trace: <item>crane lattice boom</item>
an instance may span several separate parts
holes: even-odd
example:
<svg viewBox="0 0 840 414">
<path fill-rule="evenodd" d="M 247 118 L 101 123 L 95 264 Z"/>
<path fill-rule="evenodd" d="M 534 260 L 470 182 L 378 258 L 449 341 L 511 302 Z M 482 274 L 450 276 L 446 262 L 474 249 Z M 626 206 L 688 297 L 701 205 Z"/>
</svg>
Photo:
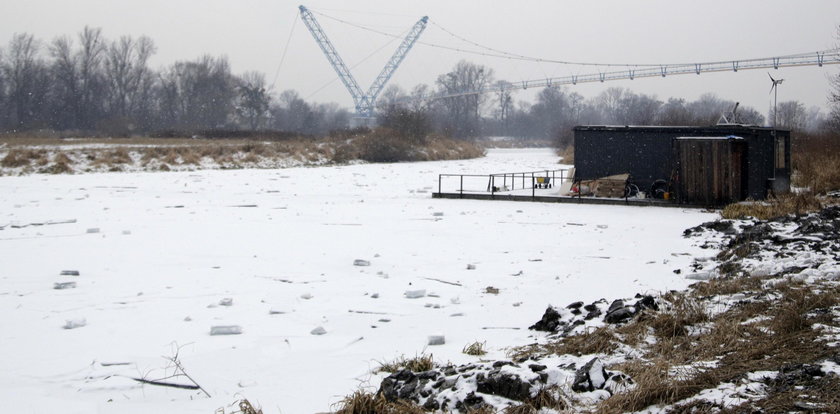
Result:
<svg viewBox="0 0 840 414">
<path fill-rule="evenodd" d="M 304 5 L 298 7 L 303 21 L 354 100 L 357 117 L 369 120 L 373 116 L 376 99 L 399 66 L 425 29 L 429 18 L 425 16 L 414 25 L 365 94 L 357 82 L 314 16 Z"/>
</svg>

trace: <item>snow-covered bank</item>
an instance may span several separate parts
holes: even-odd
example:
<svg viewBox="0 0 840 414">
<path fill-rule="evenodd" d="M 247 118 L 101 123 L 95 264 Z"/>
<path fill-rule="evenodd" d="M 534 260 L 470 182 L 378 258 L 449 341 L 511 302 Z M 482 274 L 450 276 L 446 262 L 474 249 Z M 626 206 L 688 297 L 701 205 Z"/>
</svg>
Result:
<svg viewBox="0 0 840 414">
<path fill-rule="evenodd" d="M 557 305 L 684 288 L 692 281 L 684 278 L 693 257 L 709 254 L 681 236 L 684 229 L 715 218 L 713 214 L 677 209 L 565 205 L 430 199 L 439 173 L 481 173 L 554 169 L 558 160 L 551 149 L 535 150 L 491 150 L 485 159 L 459 161 L 289 169 L 0 177 L 0 252 L 0 308 L 5 314 L 0 340 L 0 386 L 7 407 L 14 412 L 147 412 L 151 410 L 206 413 L 245 397 L 270 412 L 297 413 L 329 411 L 331 404 L 358 387 L 379 387 L 371 371 L 380 362 L 430 351 L 436 360 L 463 363 L 478 360 L 460 351 L 473 341 L 487 341 L 488 358 L 503 359 L 505 347 L 534 342 L 529 327 L 550 303 Z M 163 378 L 174 343 L 182 347 L 178 356 L 189 374 L 211 394 L 139 384 L 127 377 Z M 241 326 L 241 335 L 210 336 L 211 326 Z M 427 346 L 433 333 L 445 335 L 445 345 Z M 86 326 L 63 330 L 68 321 L 83 320 Z M 76 288 L 56 290 L 54 284 L 76 281 Z M 425 290 L 424 297 L 407 298 L 405 292 Z M 60 276 L 63 270 L 78 270 L 79 276 Z M 353 266 L 356 259 L 370 261 L 370 266 Z M 498 294 L 486 293 L 488 285 L 498 289 Z M 325 335 L 310 334 L 323 326 Z M 230 297 L 230 306 L 219 305 Z"/>
</svg>

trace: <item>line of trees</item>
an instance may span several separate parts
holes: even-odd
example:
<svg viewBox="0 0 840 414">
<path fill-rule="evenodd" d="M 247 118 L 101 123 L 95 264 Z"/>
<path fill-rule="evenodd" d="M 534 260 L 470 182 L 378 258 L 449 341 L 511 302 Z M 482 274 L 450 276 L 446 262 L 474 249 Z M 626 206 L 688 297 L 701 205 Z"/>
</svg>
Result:
<svg viewBox="0 0 840 414">
<path fill-rule="evenodd" d="M 167 131 L 186 132 L 217 129 L 232 130 L 276 130 L 305 135 L 321 135 L 351 126 L 351 113 L 335 104 L 307 103 L 294 89 L 272 94 L 263 73 L 249 72 L 233 75 L 227 58 L 206 55 L 190 61 L 179 61 L 157 70 L 149 68 L 149 61 L 156 51 L 155 43 L 148 37 L 123 36 L 115 40 L 106 39 L 99 28 L 86 27 L 75 36 L 63 36 L 46 43 L 29 34 L 15 34 L 5 49 L 0 48 L 0 131 L 23 131 L 41 129 L 121 136 Z M 386 88 L 378 100 L 379 123 L 414 139 L 435 132 L 459 138 L 493 135 L 556 140 L 562 146 L 570 141 L 572 126 L 584 124 L 641 125 L 708 125 L 717 123 L 723 114 L 729 122 L 763 125 L 776 121 L 779 127 L 797 130 L 840 129 L 840 75 L 834 77 L 830 98 L 834 103 L 833 112 L 826 116 L 816 108 L 806 109 L 802 103 L 794 101 L 780 102 L 776 115 L 771 107 L 766 119 L 757 109 L 742 106 L 735 110 L 736 103 L 708 93 L 693 101 L 677 98 L 662 101 L 655 96 L 635 93 L 627 89 L 613 87 L 590 99 L 564 88 L 546 88 L 540 91 L 535 102 L 516 101 L 510 89 L 492 94 L 455 96 L 434 101 L 405 100 L 431 94 L 453 94 L 505 84 L 495 81 L 492 68 L 461 60 L 450 72 L 439 75 L 434 85 L 417 85 L 409 93 L 394 84 Z"/>
<path fill-rule="evenodd" d="M 393 122 L 394 114 L 400 114 L 399 119 L 409 117 L 407 111 L 414 111 L 412 124 L 417 125 L 416 117 L 424 117 L 429 130 L 443 131 L 457 137 L 468 137 L 493 135 L 526 138 L 553 139 L 563 146 L 570 142 L 572 128 L 577 125 L 711 125 L 722 122 L 762 125 L 771 125 L 774 119 L 774 108 L 770 107 L 767 119 L 755 108 L 744 106 L 708 93 L 693 101 L 677 98 L 662 101 L 655 96 L 635 93 L 629 89 L 612 87 L 589 99 L 562 87 L 545 88 L 539 92 L 534 103 L 515 101 L 510 90 L 503 90 L 494 94 L 473 95 L 449 98 L 425 104 L 412 103 L 411 98 L 424 95 L 432 88 L 424 84 L 407 93 L 393 84 L 384 91 L 379 102 L 380 122 L 395 129 L 400 127 Z M 811 132 L 832 127 L 832 119 L 840 119 L 840 109 L 827 117 L 816 107 L 808 109 L 799 101 L 778 102 L 776 125 L 781 128 Z M 438 93 L 451 94 L 505 84 L 493 82 L 492 69 L 462 61 L 450 72 L 439 76 L 436 84 Z M 840 107 L 840 76 L 833 97 Z M 407 99 L 409 105 L 399 104 Z"/>
<path fill-rule="evenodd" d="M 214 129 L 276 129 L 302 134 L 323 134 L 333 129 L 345 127 L 349 123 L 350 113 L 334 104 L 308 104 L 293 91 L 285 91 L 274 100 L 268 90 L 264 74 L 249 71 L 239 76 L 232 74 L 226 57 L 203 56 L 191 61 L 179 61 L 157 71 L 149 67 L 149 61 L 156 51 L 155 43 L 148 37 L 123 36 L 115 40 L 106 39 L 99 28 L 86 27 L 74 37 L 63 36 L 46 43 L 27 33 L 14 35 L 4 50 L 0 48 L 0 131 L 20 131 L 43 129 L 124 136 L 164 130 L 192 131 Z"/>
</svg>

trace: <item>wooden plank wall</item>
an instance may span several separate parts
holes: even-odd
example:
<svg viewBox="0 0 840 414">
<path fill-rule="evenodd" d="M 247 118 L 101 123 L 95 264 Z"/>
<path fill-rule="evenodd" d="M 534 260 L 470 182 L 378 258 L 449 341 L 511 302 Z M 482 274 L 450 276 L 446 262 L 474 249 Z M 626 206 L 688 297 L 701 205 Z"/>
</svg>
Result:
<svg viewBox="0 0 840 414">
<path fill-rule="evenodd" d="M 741 182 L 745 152 L 745 143 L 740 140 L 708 139 L 675 140 L 679 156 L 680 172 L 679 198 L 682 202 L 712 205 L 721 205 L 740 200 L 744 197 Z"/>
</svg>

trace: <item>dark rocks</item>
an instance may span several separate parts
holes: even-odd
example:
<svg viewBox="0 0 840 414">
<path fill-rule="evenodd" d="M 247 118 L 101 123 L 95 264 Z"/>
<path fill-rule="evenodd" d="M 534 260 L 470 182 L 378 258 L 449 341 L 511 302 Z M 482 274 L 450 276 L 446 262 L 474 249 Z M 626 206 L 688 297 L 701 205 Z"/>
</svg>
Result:
<svg viewBox="0 0 840 414">
<path fill-rule="evenodd" d="M 707 230 L 710 230 L 726 234 L 734 234 L 736 231 L 733 226 L 733 222 L 729 220 L 717 220 L 719 221 L 708 222 L 692 228 L 686 229 L 683 234 L 685 238 L 687 237 L 702 233 Z"/>
<path fill-rule="evenodd" d="M 623 300 L 617 299 L 618 300 L 614 300 L 607 310 L 607 314 L 619 309 L 620 308 L 624 307 L 624 303 Z"/>
<path fill-rule="evenodd" d="M 638 312 L 644 309 L 650 309 L 658 312 L 659 307 L 655 300 L 655 298 L 651 296 L 644 296 L 636 302 L 634 306 Z"/>
<path fill-rule="evenodd" d="M 569 304 L 567 307 L 567 309 L 578 309 L 584 305 L 584 302 L 580 301 Z"/>
<path fill-rule="evenodd" d="M 628 321 L 633 318 L 635 314 L 634 310 L 629 307 L 622 307 L 607 313 L 604 319 L 605 322 L 611 324 L 617 324 L 622 323 Z"/>
<path fill-rule="evenodd" d="M 464 399 L 456 404 L 456 408 L 465 412 L 471 412 L 469 411 L 479 410 L 487 406 L 482 396 L 476 396 L 474 392 L 470 392 Z"/>
<path fill-rule="evenodd" d="M 538 331 L 555 332 L 559 325 L 561 316 L 554 308 L 549 306 L 546 310 L 540 321 L 529 327 L 529 329 Z"/>
<path fill-rule="evenodd" d="M 491 373 L 483 378 L 477 378 L 477 391 L 481 393 L 495 395 L 519 401 L 523 401 L 530 396 L 530 392 L 531 384 L 522 380 L 519 376 L 497 371 Z"/>
<path fill-rule="evenodd" d="M 539 372 L 544 370 L 547 369 L 547 366 L 539 364 L 531 364 L 527 366 L 534 372 Z"/>
<path fill-rule="evenodd" d="M 419 383 L 419 379 L 414 373 L 406 369 L 404 369 L 387 377 L 382 381 L 379 392 L 384 396 L 386 400 L 392 402 L 401 399 L 416 401 L 418 400 L 417 394 L 419 393 L 418 387 Z"/>
<path fill-rule="evenodd" d="M 593 358 L 576 372 L 574 381 L 572 385 L 572 390 L 578 392 L 584 392 L 593 391 L 596 389 L 602 389 L 608 377 L 608 375 L 601 361 L 597 358 Z"/>
<path fill-rule="evenodd" d="M 587 314 L 584 318 L 584 320 L 589 320 L 593 319 L 602 315 L 602 313 L 600 309 L 596 308 L 588 312 Z"/>
</svg>

